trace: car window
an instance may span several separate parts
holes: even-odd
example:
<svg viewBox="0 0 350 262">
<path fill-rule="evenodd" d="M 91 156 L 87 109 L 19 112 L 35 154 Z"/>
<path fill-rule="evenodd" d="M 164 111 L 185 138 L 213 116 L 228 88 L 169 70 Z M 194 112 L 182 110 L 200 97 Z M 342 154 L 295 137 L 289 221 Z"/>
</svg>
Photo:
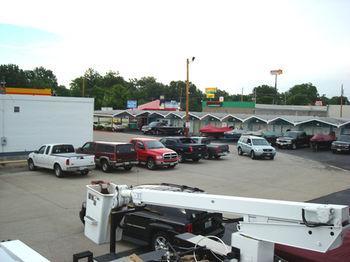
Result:
<svg viewBox="0 0 350 262">
<path fill-rule="evenodd" d="M 38 151 L 38 154 L 43 154 L 45 151 L 46 146 L 42 146 Z"/>
<path fill-rule="evenodd" d="M 74 153 L 75 151 L 73 146 L 71 145 L 55 145 L 54 147 L 53 145 L 52 152 L 53 154 L 66 153 Z"/>
<path fill-rule="evenodd" d="M 191 138 L 181 138 L 179 139 L 181 143 L 186 144 L 197 143 Z"/>
<path fill-rule="evenodd" d="M 285 136 L 288 137 L 297 138 L 298 136 L 299 135 L 295 132 L 286 132 Z"/>
<path fill-rule="evenodd" d="M 148 149 L 152 149 L 163 148 L 165 147 L 161 142 L 157 141 L 146 141 L 145 143 Z"/>
<path fill-rule="evenodd" d="M 338 138 L 339 141 L 350 142 L 350 135 L 343 135 L 339 136 L 339 140 Z"/>
<path fill-rule="evenodd" d="M 87 150 L 92 150 L 93 148 L 93 143 L 89 142 L 85 144 L 84 144 L 82 148 L 84 150 L 89 151 Z"/>
<path fill-rule="evenodd" d="M 201 143 L 207 145 L 211 143 L 211 140 L 207 138 L 203 139 L 202 139 Z"/>
<path fill-rule="evenodd" d="M 49 153 L 51 146 L 47 146 L 45 153 L 47 155 Z"/>
<path fill-rule="evenodd" d="M 251 144 L 251 140 L 252 139 L 248 138 L 246 143 L 249 144 Z"/>
<path fill-rule="evenodd" d="M 151 122 L 149 125 L 149 127 L 155 127 L 160 123 L 156 122 Z"/>
<path fill-rule="evenodd" d="M 140 149 L 144 149 L 144 144 L 140 141 L 139 140 L 136 144 L 136 148 Z"/>
<path fill-rule="evenodd" d="M 252 139 L 253 145 L 259 146 L 263 146 L 268 145 L 270 144 L 264 139 Z"/>
</svg>

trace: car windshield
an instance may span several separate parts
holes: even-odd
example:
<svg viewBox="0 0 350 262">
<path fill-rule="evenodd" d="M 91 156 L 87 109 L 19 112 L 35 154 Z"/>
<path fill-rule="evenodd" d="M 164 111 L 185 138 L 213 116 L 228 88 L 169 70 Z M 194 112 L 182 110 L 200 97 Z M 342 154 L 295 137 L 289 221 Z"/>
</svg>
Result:
<svg viewBox="0 0 350 262">
<path fill-rule="evenodd" d="M 161 142 L 157 141 L 146 141 L 145 143 L 148 149 L 152 149 L 163 148 L 165 147 Z"/>
<path fill-rule="evenodd" d="M 287 137 L 297 138 L 297 136 L 298 136 L 296 132 L 288 132 L 284 135 Z"/>
<path fill-rule="evenodd" d="M 148 125 L 151 127 L 154 127 L 158 125 L 159 122 L 152 122 Z"/>
<path fill-rule="evenodd" d="M 340 141 L 349 142 L 350 142 L 350 135 L 341 135 L 338 140 Z"/>
<path fill-rule="evenodd" d="M 263 146 L 265 145 L 269 145 L 269 143 L 264 139 L 252 139 L 253 145 Z"/>
<path fill-rule="evenodd" d="M 193 139 L 189 138 L 180 138 L 181 143 L 186 144 L 196 143 Z"/>
</svg>

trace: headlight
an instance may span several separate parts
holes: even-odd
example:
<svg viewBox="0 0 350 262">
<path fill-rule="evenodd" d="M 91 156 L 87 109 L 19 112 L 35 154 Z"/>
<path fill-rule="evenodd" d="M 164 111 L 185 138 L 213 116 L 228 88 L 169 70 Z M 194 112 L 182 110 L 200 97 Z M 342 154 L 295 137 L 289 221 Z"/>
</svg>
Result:
<svg viewBox="0 0 350 262">
<path fill-rule="evenodd" d="M 156 156 L 156 160 L 157 158 L 158 160 L 164 158 L 161 156 Z"/>
</svg>

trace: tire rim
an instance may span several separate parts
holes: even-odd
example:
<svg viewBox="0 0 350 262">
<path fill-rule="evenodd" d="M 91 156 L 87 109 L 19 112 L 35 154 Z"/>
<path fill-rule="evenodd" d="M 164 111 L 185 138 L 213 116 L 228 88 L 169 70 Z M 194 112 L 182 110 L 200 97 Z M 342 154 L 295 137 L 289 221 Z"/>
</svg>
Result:
<svg viewBox="0 0 350 262">
<path fill-rule="evenodd" d="M 296 144 L 293 144 L 292 147 L 294 149 L 296 149 Z"/>
<path fill-rule="evenodd" d="M 251 158 L 254 159 L 254 152 L 252 150 L 251 154 Z"/>
<path fill-rule="evenodd" d="M 242 153 L 242 149 L 240 147 L 238 150 L 238 154 L 241 155 Z"/>
<path fill-rule="evenodd" d="M 55 172 L 56 176 L 59 177 L 61 172 L 60 171 L 58 167 L 56 167 Z"/>
<path fill-rule="evenodd" d="M 103 171 L 107 171 L 108 169 L 107 163 L 105 161 L 102 165 L 102 167 Z"/>
<path fill-rule="evenodd" d="M 29 161 L 29 167 L 31 170 L 35 168 L 34 167 L 33 161 Z"/>
<path fill-rule="evenodd" d="M 149 160 L 147 165 L 149 169 L 152 169 L 154 167 L 154 163 L 153 160 Z"/>
<path fill-rule="evenodd" d="M 156 238 L 154 244 L 154 249 L 157 250 L 168 250 L 168 241 L 165 237 L 161 236 L 160 236 Z"/>
</svg>

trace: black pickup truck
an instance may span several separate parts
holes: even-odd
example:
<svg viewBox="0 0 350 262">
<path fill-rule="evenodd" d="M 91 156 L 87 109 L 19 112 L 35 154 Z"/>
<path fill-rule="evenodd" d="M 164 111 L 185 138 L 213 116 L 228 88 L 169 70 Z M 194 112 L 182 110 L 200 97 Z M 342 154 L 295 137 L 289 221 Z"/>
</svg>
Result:
<svg viewBox="0 0 350 262">
<path fill-rule="evenodd" d="M 207 146 L 207 153 L 206 158 L 210 159 L 213 158 L 218 159 L 222 156 L 226 156 L 229 152 L 229 146 L 226 144 L 224 144 L 212 143 L 211 139 L 207 137 L 191 137 L 192 139 L 198 143 L 203 144 Z"/>
<path fill-rule="evenodd" d="M 150 124 L 142 126 L 141 131 L 145 134 L 149 134 L 158 135 L 162 134 L 163 135 L 182 135 L 184 132 L 184 128 L 182 127 L 177 127 L 171 126 L 167 123 L 165 122 L 157 121 L 155 122 L 151 122 Z"/>
<path fill-rule="evenodd" d="M 302 131 L 288 131 L 282 137 L 278 137 L 276 140 L 276 144 L 279 148 L 283 148 L 296 149 L 300 147 L 308 147 L 310 143 L 310 140 L 312 136 L 306 134 L 306 132 Z"/>
<path fill-rule="evenodd" d="M 207 154 L 207 149 L 206 145 L 201 144 L 196 142 L 196 141 L 191 138 L 185 137 L 165 137 L 160 140 L 160 142 L 164 144 L 166 147 L 175 151 L 178 153 L 178 158 L 179 162 L 183 162 L 188 159 L 192 159 L 195 162 L 199 161 L 200 159 L 205 157 Z"/>
</svg>

